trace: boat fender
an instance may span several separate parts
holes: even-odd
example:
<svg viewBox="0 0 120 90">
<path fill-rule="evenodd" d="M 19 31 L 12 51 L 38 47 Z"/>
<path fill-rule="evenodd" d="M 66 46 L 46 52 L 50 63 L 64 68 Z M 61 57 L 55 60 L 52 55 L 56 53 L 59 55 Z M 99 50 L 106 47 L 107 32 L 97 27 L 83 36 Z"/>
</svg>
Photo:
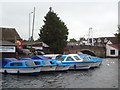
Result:
<svg viewBox="0 0 120 90">
<path fill-rule="evenodd" d="M 18 70 L 17 73 L 18 74 L 21 72 Z"/>
<path fill-rule="evenodd" d="M 7 70 L 4 70 L 4 73 L 7 74 Z"/>
<path fill-rule="evenodd" d="M 76 69 L 76 63 L 74 66 L 74 69 Z"/>
</svg>

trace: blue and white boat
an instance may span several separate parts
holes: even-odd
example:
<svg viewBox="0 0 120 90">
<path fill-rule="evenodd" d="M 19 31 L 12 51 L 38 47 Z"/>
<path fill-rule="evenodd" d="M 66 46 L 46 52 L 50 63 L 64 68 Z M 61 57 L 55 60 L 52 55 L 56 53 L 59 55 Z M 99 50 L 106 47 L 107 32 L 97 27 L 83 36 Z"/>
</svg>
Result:
<svg viewBox="0 0 120 90">
<path fill-rule="evenodd" d="M 42 65 L 41 70 L 41 72 L 48 71 L 55 71 L 55 70 L 57 66 L 56 64 L 52 63 L 45 58 L 44 59 L 46 60 L 41 60 L 43 59 L 36 57 L 38 56 L 35 56 L 31 58 L 21 58 L 18 60 L 28 60 L 28 61 L 30 60 L 34 61 L 37 65 Z M 41 57 L 42 57 L 42 56 L 41 55 Z"/>
<path fill-rule="evenodd" d="M 3 58 L 2 61 L 2 65 L 0 71 L 1 73 L 16 74 L 32 74 L 39 73 L 41 70 L 42 65 L 41 67 L 41 65 L 37 65 L 31 60 L 27 61 L 29 60 L 18 60 L 15 58 Z"/>
<path fill-rule="evenodd" d="M 103 59 L 98 57 L 91 56 L 92 58 L 95 62 L 92 66 L 95 67 L 99 67 L 102 63 Z"/>
<path fill-rule="evenodd" d="M 55 71 L 67 71 L 69 69 L 70 65 L 68 64 L 64 64 L 60 61 L 54 59 L 50 59 L 42 55 L 37 55 L 33 57 L 31 58 L 35 60 L 39 60 L 39 59 L 44 61 L 48 61 L 52 64 L 56 65 Z"/>
<path fill-rule="evenodd" d="M 38 65 L 42 64 L 41 72 L 50 71 L 55 71 L 57 66 L 55 66 L 57 65 L 53 63 L 48 60 L 38 60 L 34 59 L 36 60 L 32 60 Z"/>
<path fill-rule="evenodd" d="M 59 58 L 62 62 L 62 63 L 66 64 L 70 64 L 70 68 L 68 69 L 76 69 L 74 70 L 79 69 L 89 69 L 90 68 L 92 63 L 90 62 L 92 61 L 85 61 L 81 58 L 80 58 L 78 54 L 67 54 L 69 55 L 64 55 L 60 58 Z"/>
<path fill-rule="evenodd" d="M 91 67 L 99 67 L 102 62 L 103 59 L 98 57 L 96 57 L 86 54 L 77 54 L 85 61 L 91 61 L 92 63 Z"/>
</svg>

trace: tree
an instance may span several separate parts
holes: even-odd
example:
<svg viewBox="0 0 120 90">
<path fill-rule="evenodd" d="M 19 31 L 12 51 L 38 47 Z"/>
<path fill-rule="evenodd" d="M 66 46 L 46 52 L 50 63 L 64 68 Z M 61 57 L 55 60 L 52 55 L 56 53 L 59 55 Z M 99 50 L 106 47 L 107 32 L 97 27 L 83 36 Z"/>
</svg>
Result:
<svg viewBox="0 0 120 90">
<path fill-rule="evenodd" d="M 68 30 L 64 22 L 61 20 L 60 19 L 57 15 L 56 12 L 55 14 L 51 7 L 50 6 L 50 10 L 49 11 L 44 18 L 46 19 L 42 21 L 44 21 L 44 25 L 41 27 L 39 37 L 40 35 L 40 40 L 44 42 L 45 43 L 50 46 L 50 51 L 52 51 L 54 53 L 63 53 L 64 48 L 66 47 L 68 35 Z"/>
<path fill-rule="evenodd" d="M 117 37 L 119 45 L 120 43 L 120 33 L 115 33 L 114 35 Z"/>
<path fill-rule="evenodd" d="M 85 38 L 84 37 L 80 37 L 79 40 L 81 42 L 85 40 Z"/>
<path fill-rule="evenodd" d="M 77 40 L 73 38 L 68 41 L 70 42 L 77 42 Z"/>
<path fill-rule="evenodd" d="M 120 28 L 118 26 L 119 31 L 118 29 L 118 33 L 113 34 L 117 37 L 118 41 L 118 44 L 120 44 Z"/>
<path fill-rule="evenodd" d="M 114 34 L 117 38 L 118 42 L 118 48 L 120 48 L 119 45 L 120 45 L 120 24 L 118 27 L 118 32 Z M 118 50 L 118 54 L 120 54 L 120 49 Z M 120 59 L 120 55 L 118 55 L 119 60 Z"/>
<path fill-rule="evenodd" d="M 78 41 L 78 44 L 84 43 L 82 42 L 86 40 L 84 37 L 80 37 Z"/>
</svg>

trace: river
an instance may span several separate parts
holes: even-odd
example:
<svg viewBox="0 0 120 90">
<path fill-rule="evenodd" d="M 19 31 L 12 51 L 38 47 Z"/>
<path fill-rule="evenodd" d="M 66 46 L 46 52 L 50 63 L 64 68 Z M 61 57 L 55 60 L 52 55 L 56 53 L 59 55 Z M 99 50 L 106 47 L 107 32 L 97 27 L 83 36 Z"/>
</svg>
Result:
<svg viewBox="0 0 120 90">
<path fill-rule="evenodd" d="M 2 84 L 2 88 L 118 88 L 118 59 L 116 58 L 105 58 L 102 63 L 100 67 L 98 68 L 91 69 L 87 70 L 71 71 L 63 72 L 55 72 L 45 73 L 41 73 L 38 75 L 13 75 L 5 74 L 7 75 L 1 74 L 2 79 L 0 81 Z"/>
</svg>

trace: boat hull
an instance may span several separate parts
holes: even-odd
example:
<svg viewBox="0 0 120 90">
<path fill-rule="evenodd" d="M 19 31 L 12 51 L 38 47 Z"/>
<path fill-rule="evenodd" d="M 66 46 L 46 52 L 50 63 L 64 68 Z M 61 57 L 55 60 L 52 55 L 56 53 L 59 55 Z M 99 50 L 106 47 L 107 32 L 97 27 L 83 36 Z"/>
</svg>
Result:
<svg viewBox="0 0 120 90">
<path fill-rule="evenodd" d="M 88 62 L 84 63 L 67 63 L 70 64 L 69 70 L 70 69 L 75 69 L 73 70 L 78 69 L 89 69 L 91 67 L 92 63 L 86 63 Z M 63 61 L 63 63 L 64 63 L 64 62 Z M 66 63 L 66 62 L 65 61 L 65 63 Z"/>
<path fill-rule="evenodd" d="M 96 61 L 98 62 L 94 62 L 91 66 L 91 68 L 97 67 L 101 67 L 100 66 L 102 62 L 103 61 Z"/>
<path fill-rule="evenodd" d="M 41 71 L 55 71 L 56 70 L 56 66 L 43 66 L 41 69 Z"/>
<path fill-rule="evenodd" d="M 26 67 L 22 67 L 24 68 L 1 68 L 0 71 L 1 73 L 12 74 L 28 74 L 39 73 L 41 71 L 41 67 L 28 67 L 30 68 Z"/>
<path fill-rule="evenodd" d="M 56 71 L 67 71 L 68 70 L 70 66 L 68 65 L 64 65 L 66 66 L 58 66 L 56 67 Z"/>
</svg>

